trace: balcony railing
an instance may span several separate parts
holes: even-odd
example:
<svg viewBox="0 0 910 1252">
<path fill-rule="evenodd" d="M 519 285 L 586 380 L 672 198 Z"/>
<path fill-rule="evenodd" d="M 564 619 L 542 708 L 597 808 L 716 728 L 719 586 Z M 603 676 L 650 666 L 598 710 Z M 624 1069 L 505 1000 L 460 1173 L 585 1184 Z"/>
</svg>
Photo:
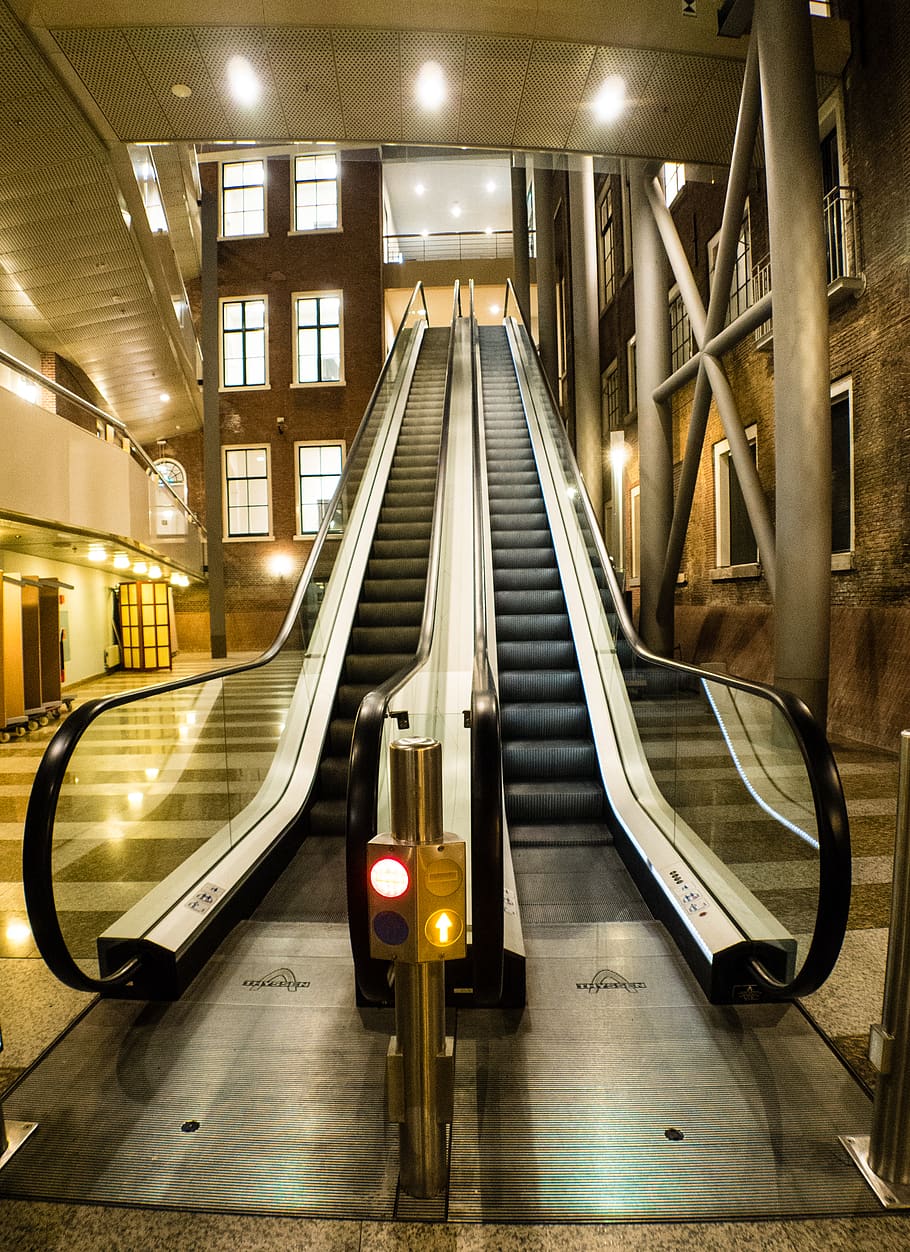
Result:
<svg viewBox="0 0 910 1252">
<path fill-rule="evenodd" d="M 863 289 L 863 262 L 859 212 L 859 197 L 855 188 L 844 186 L 834 187 L 826 196 L 823 203 L 826 250 L 826 276 L 830 303 L 847 294 L 856 294 Z M 771 291 L 771 271 L 770 256 L 766 256 L 754 266 L 752 284 L 753 299 L 757 300 Z M 756 343 L 761 347 L 768 347 L 773 333 L 772 319 L 769 319 L 755 330 Z"/>
<path fill-rule="evenodd" d="M 384 237 L 384 258 L 386 263 L 401 264 L 408 262 L 492 259 L 512 259 L 512 231 L 486 231 L 482 232 L 457 232 L 430 234 L 388 235 Z"/>
</svg>

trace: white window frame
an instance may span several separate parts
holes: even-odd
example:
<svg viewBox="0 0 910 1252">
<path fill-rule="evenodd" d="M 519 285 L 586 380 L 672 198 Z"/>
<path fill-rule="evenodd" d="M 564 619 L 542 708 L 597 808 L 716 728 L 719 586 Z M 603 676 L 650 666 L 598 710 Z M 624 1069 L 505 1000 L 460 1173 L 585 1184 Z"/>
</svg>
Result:
<svg viewBox="0 0 910 1252">
<path fill-rule="evenodd" d="M 341 454 L 341 465 L 338 476 L 339 480 L 343 471 L 346 455 L 346 444 L 344 440 L 318 439 L 297 441 L 294 444 L 295 498 L 295 539 L 310 539 L 317 534 L 322 521 L 321 516 L 315 529 L 306 530 L 302 528 L 302 510 L 303 504 L 301 487 L 303 476 L 300 469 L 300 452 L 301 448 L 339 449 Z M 306 477 L 329 477 L 332 475 L 309 475 Z M 337 486 L 337 480 L 332 494 Z M 333 530 L 329 533 L 337 533 Z"/>
<path fill-rule="evenodd" d="M 666 162 L 662 165 L 660 173 L 661 181 L 664 192 L 665 202 L 668 208 L 672 206 L 686 184 L 686 168 L 684 163 Z"/>
<path fill-rule="evenodd" d="M 316 152 L 300 153 L 293 156 L 289 164 L 290 179 L 291 228 L 288 235 L 308 235 L 342 232 L 342 208 L 341 185 L 342 167 L 340 150 L 326 150 Z M 323 184 L 334 181 L 335 191 L 335 223 L 327 226 L 301 226 L 298 209 L 297 187 L 307 183 Z M 317 178 L 298 178 L 298 162 L 314 162 L 327 157 L 335 157 L 335 179 Z"/>
<path fill-rule="evenodd" d="M 618 365 L 618 359 L 614 357 L 601 376 L 601 406 L 602 428 L 605 433 L 622 429 L 622 403 Z"/>
<path fill-rule="evenodd" d="M 640 585 L 641 571 L 641 537 L 640 514 L 640 484 L 635 484 L 630 490 L 629 524 L 630 528 L 630 548 L 629 579 L 630 585 Z"/>
<path fill-rule="evenodd" d="M 853 568 L 855 545 L 855 443 L 853 381 L 852 374 L 834 381 L 830 388 L 831 403 L 845 395 L 848 397 L 849 429 L 849 449 L 850 531 L 849 550 L 832 551 L 831 566 L 832 570 L 843 570 Z"/>
<path fill-rule="evenodd" d="M 219 240 L 262 238 L 268 237 L 268 163 L 265 157 L 248 159 L 219 161 Z M 256 165 L 262 166 L 262 181 L 249 184 L 239 184 L 238 187 L 259 187 L 261 194 L 262 231 L 234 231 L 228 234 L 226 230 L 225 191 L 239 189 L 224 187 L 224 171 L 227 166 L 251 166 Z M 241 212 L 247 212 L 245 208 Z"/>
<path fill-rule="evenodd" d="M 694 354 L 693 338 L 689 316 L 680 292 L 678 284 L 674 284 L 668 295 L 668 303 L 670 327 L 671 353 L 671 372 L 674 372 L 688 361 Z M 685 355 L 682 354 L 682 335 L 679 344 L 674 342 L 674 311 L 675 307 L 681 309 L 681 317 L 678 323 L 680 330 L 685 327 Z"/>
<path fill-rule="evenodd" d="M 295 388 L 340 387 L 345 385 L 344 316 L 344 304 L 343 291 L 339 290 L 296 292 L 292 294 L 291 320 L 292 338 L 293 380 L 291 386 Z M 305 300 L 321 301 L 325 299 L 337 299 L 339 303 L 339 318 L 338 322 L 339 342 L 339 379 L 327 379 L 301 380 L 299 370 L 299 353 L 298 348 L 300 327 L 298 323 L 298 302 Z M 321 356 L 317 356 L 317 362 L 321 371 Z M 317 338 L 321 343 L 321 335 L 317 334 Z M 317 325 L 317 331 L 323 328 Z"/>
<path fill-rule="evenodd" d="M 636 348 L 637 338 L 634 333 L 627 341 L 626 348 L 627 392 L 626 399 L 628 407 L 627 412 L 630 416 L 637 413 L 637 383 Z"/>
<path fill-rule="evenodd" d="M 619 262 L 621 258 L 621 249 L 617 248 L 617 198 L 612 176 L 608 175 L 596 204 L 598 275 L 599 303 L 600 311 L 604 311 L 616 297 L 620 275 Z M 608 230 L 604 232 L 602 228 L 602 214 L 608 201 L 611 207 Z M 610 264 L 609 285 L 606 266 L 608 251 L 606 246 L 609 241 Z"/>
<path fill-rule="evenodd" d="M 253 391 L 269 389 L 269 318 L 268 297 L 263 294 L 221 297 L 219 301 L 219 391 Z M 263 328 L 254 327 L 249 329 L 262 330 L 264 338 L 264 381 L 259 383 L 226 384 L 225 379 L 225 333 L 234 334 L 239 333 L 245 337 L 246 329 L 225 331 L 224 320 L 224 311 L 226 306 L 236 304 L 246 305 L 262 301 L 263 307 Z M 243 359 L 246 364 L 247 358 L 245 353 Z"/>
<path fill-rule="evenodd" d="M 723 439 L 713 445 L 715 520 L 715 560 L 717 570 L 740 570 L 751 575 L 760 561 L 760 553 L 756 547 L 756 561 L 738 565 L 731 565 L 730 504 L 730 477 L 732 461 L 728 439 Z M 751 424 L 744 432 L 748 443 L 755 446 L 757 465 L 757 424 Z"/>
<path fill-rule="evenodd" d="M 165 542 L 169 539 L 183 539 L 187 534 L 188 483 L 185 467 L 173 457 L 165 456 L 155 460 L 154 465 L 158 475 L 150 480 L 150 498 L 153 520 L 153 532 L 157 540 Z M 184 509 L 180 509 L 161 482 L 162 477 L 167 481 L 175 494 L 182 502 Z M 172 512 L 175 516 L 173 526 L 167 526 L 167 515 Z M 177 473 L 168 473 L 171 466 Z"/>
<path fill-rule="evenodd" d="M 731 322 L 753 304 L 755 296 L 753 288 L 751 229 L 750 207 L 747 199 L 744 209 L 740 232 L 737 238 L 737 252 L 731 279 L 731 288 L 728 296 L 725 314 L 725 326 Z M 709 293 L 713 284 L 720 238 L 720 230 L 707 242 L 707 255 L 709 282 Z M 745 281 L 742 286 L 738 285 L 740 254 L 740 240 L 743 240 L 744 252 L 742 263 Z M 745 303 L 740 307 L 741 294 L 739 293 L 745 291 Z M 734 314 L 734 298 L 736 303 Z"/>
<path fill-rule="evenodd" d="M 274 540 L 273 525 L 271 453 L 269 444 L 243 444 L 222 445 L 222 457 L 223 543 L 264 542 Z M 230 452 L 264 452 L 266 463 L 266 505 L 268 512 L 268 532 L 245 533 L 231 534 L 230 509 L 229 495 L 228 456 Z M 243 507 L 263 507 L 260 505 L 251 505 L 247 502 Z M 255 481 L 247 477 L 238 481 Z"/>
</svg>

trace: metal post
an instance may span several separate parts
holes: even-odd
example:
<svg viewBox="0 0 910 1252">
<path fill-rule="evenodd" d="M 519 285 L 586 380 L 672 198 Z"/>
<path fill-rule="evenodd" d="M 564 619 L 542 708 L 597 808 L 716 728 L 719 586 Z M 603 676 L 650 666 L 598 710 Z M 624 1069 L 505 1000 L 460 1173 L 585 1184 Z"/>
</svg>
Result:
<svg viewBox="0 0 910 1252">
<path fill-rule="evenodd" d="M 513 253 L 513 281 L 523 319 L 530 335 L 531 331 L 530 265 L 529 231 L 527 205 L 527 186 L 524 159 L 521 154 L 513 154 L 513 161 L 510 173 Z"/>
<path fill-rule="evenodd" d="M 576 456 L 594 513 L 601 519 L 603 508 L 603 464 L 599 337 L 599 326 L 593 157 L 581 156 L 571 160 L 569 172 L 569 200 L 570 216 Z"/>
<path fill-rule="evenodd" d="M 203 358 L 204 473 L 206 508 L 207 561 L 211 654 L 214 659 L 227 657 L 222 507 L 221 435 L 220 430 L 218 260 L 218 206 L 215 194 L 204 189 L 201 210 L 202 240 L 201 296 L 201 343 Z"/>
<path fill-rule="evenodd" d="M 774 317 L 775 474 L 777 543 L 781 555 L 775 606 L 775 681 L 805 701 L 823 727 L 826 719 L 829 658 L 831 529 L 831 437 L 827 289 L 821 170 L 811 23 L 808 5 L 786 0 L 754 0 L 753 39 L 757 39 L 761 85 Z"/>
<path fill-rule="evenodd" d="M 674 624 L 671 612 L 658 617 L 658 601 L 673 512 L 673 459 L 670 403 L 659 404 L 653 399 L 655 389 L 670 374 L 669 285 L 669 265 L 654 218 L 650 210 L 646 188 L 647 167 L 639 161 L 632 166 L 631 193 L 636 346 L 636 389 L 638 414 L 641 503 L 640 562 L 641 566 L 640 633 L 647 646 L 661 655 L 673 655 Z"/>
<path fill-rule="evenodd" d="M 403 1059 L 404 1119 L 400 1127 L 400 1176 L 402 1188 L 412 1196 L 426 1198 L 440 1194 L 445 1186 L 446 1164 L 446 1124 L 438 1115 L 434 1069 L 437 1055 L 445 1052 L 444 962 L 440 961 L 414 964 L 398 961 L 395 968 L 395 1003 L 396 1037 Z M 390 749 L 390 800 L 392 829 L 398 841 L 419 844 L 437 843 L 443 840 L 442 818 L 441 745 L 433 740 L 410 739 L 394 742 Z"/>
<path fill-rule="evenodd" d="M 881 1025 L 871 1027 L 869 1056 L 879 1073 L 874 1105 L 871 1136 L 843 1136 L 842 1140 L 867 1181 L 887 1208 L 910 1208 L 910 730 L 901 733 L 897 820 L 893 869 L 891 916 Z"/>
<path fill-rule="evenodd" d="M 553 171 L 542 164 L 538 156 L 534 163 L 534 185 L 536 232 L 538 312 L 538 344 L 543 367 L 554 393 L 558 390 L 558 370 L 555 277 L 555 249 L 553 211 Z"/>
</svg>

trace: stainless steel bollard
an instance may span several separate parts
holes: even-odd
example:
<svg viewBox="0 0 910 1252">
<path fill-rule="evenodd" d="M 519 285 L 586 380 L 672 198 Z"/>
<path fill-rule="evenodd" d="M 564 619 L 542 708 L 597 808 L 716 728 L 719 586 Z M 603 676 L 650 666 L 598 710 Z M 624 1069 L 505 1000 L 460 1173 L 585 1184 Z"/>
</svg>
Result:
<svg viewBox="0 0 910 1252">
<path fill-rule="evenodd" d="M 393 743 L 390 749 L 390 798 L 392 833 L 379 835 L 368 846 L 370 946 L 372 955 L 394 961 L 395 1031 L 387 1059 L 387 1092 L 389 1119 L 400 1124 L 400 1184 L 406 1193 L 417 1198 L 434 1198 L 445 1190 L 447 1170 L 447 1125 L 452 1119 L 454 1091 L 454 1042 L 445 1035 L 445 960 L 465 956 L 465 842 L 442 830 L 442 750 L 438 740 L 408 737 Z"/>
<path fill-rule="evenodd" d="M 901 733 L 897 816 L 893 872 L 891 915 L 881 1024 L 871 1027 L 869 1056 L 879 1073 L 874 1102 L 871 1136 L 842 1136 L 842 1141 L 884 1206 L 893 1209 L 910 1207 L 910 730 Z"/>
</svg>

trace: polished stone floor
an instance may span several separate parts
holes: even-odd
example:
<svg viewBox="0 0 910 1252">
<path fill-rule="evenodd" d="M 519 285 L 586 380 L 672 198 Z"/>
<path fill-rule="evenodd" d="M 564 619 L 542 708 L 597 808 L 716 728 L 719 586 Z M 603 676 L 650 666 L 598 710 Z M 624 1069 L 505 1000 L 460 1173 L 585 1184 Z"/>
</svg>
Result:
<svg viewBox="0 0 910 1252">
<path fill-rule="evenodd" d="M 113 719 L 70 767 L 61 815 L 63 836 L 55 863 L 58 902 L 66 935 L 79 956 L 91 963 L 96 935 L 230 818 L 255 792 L 279 734 L 293 683 L 287 672 L 268 679 L 237 679 L 229 697 L 209 692 L 171 698 L 143 714 L 143 726 L 125 716 Z M 910 1247 L 910 1227 L 897 1219 L 697 1226 L 545 1228 L 457 1227 L 434 1229 L 354 1223 L 310 1223 L 141 1212 L 5 1202 L 0 1205 L 0 1248 L 224 1248 L 549 1248 L 557 1239 L 564 1249 L 677 1248 L 888 1249 Z M 869 1026 L 880 1018 L 890 901 L 897 776 L 897 756 L 843 742 L 834 747 L 847 799 L 854 850 L 854 883 L 849 932 L 834 975 L 804 1006 L 837 1050 L 871 1086 L 875 1076 L 865 1058 Z M 35 769 L 55 729 L 53 725 L 0 748 L 0 1021 L 5 1049 L 0 1054 L 0 1091 L 28 1066 L 88 1004 L 92 998 L 61 987 L 45 969 L 31 940 L 24 911 L 20 864 L 22 823 Z M 812 861 L 798 843 L 773 845 L 762 822 L 757 822 L 711 746 L 696 738 L 687 758 L 659 720 L 644 734 L 658 781 L 677 788 L 680 801 L 689 804 L 688 820 L 714 823 L 717 853 L 742 872 L 762 901 L 788 918 L 798 932 L 813 911 Z M 136 675 L 114 674 L 75 691 L 77 702 L 137 685 Z M 175 660 L 175 675 L 202 672 L 213 664 L 206 658 L 186 655 Z"/>
</svg>

